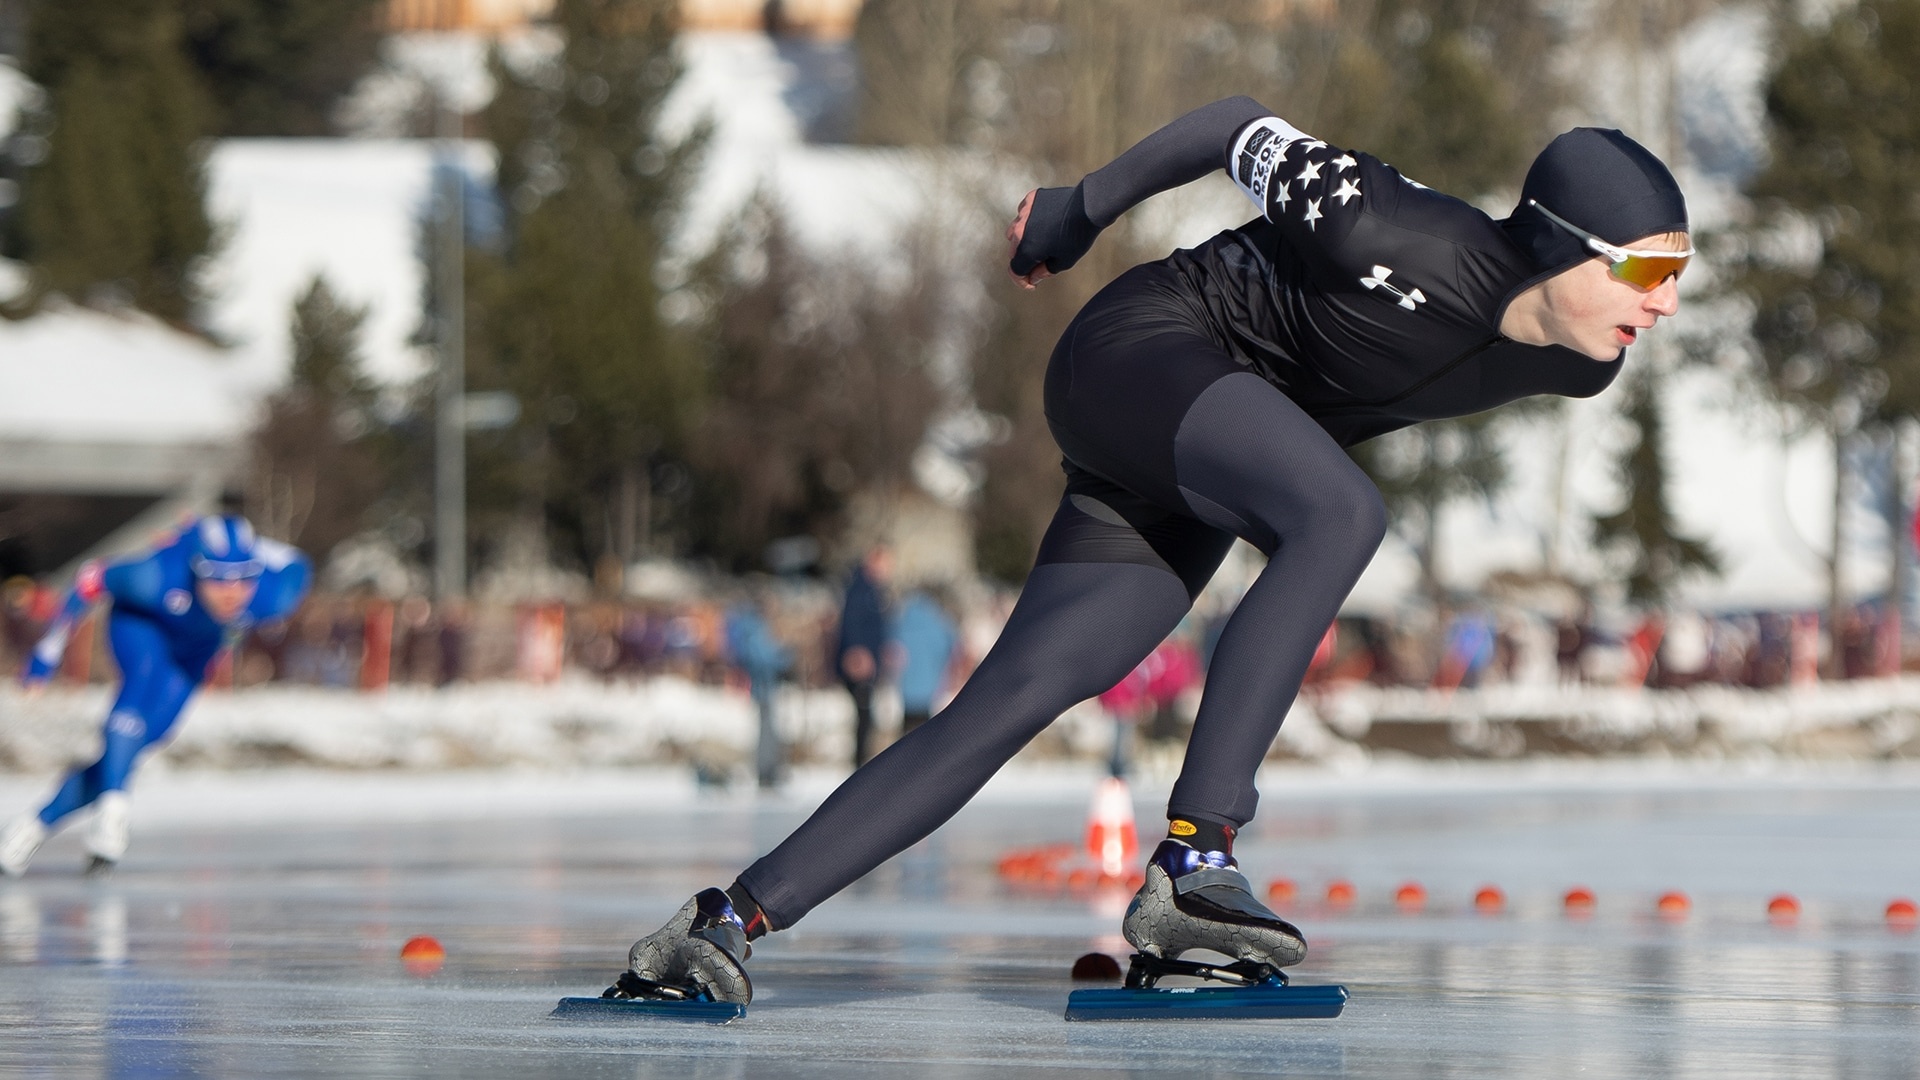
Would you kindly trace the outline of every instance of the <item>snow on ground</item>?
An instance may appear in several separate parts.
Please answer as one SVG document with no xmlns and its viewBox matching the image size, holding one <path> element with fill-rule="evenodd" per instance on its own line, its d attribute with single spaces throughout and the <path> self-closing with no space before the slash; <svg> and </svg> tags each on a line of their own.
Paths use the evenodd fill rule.
<svg viewBox="0 0 1920 1080">
<path fill-rule="evenodd" d="M 747 783 L 758 721 L 744 692 L 665 678 L 609 685 L 576 678 L 546 688 L 514 683 L 471 684 L 440 691 L 403 687 L 378 694 L 287 686 L 201 693 L 190 706 L 161 760 L 176 768 L 226 770 L 291 765 L 355 770 L 410 769 L 673 767 L 716 784 Z M 1920 756 L 1920 678 L 1818 685 L 1803 690 L 1760 692 L 1711 685 L 1678 692 L 1512 685 L 1451 693 L 1358 685 L 1302 697 L 1281 730 L 1274 760 L 1304 762 L 1348 778 L 1409 760 L 1594 760 L 1723 762 L 1759 768 L 1794 762 L 1873 762 Z M 97 754 L 97 730 L 111 700 L 105 687 L 25 697 L 11 687 L 0 691 L 0 767 L 23 773 L 47 773 Z M 830 768 L 850 756 L 852 715 L 846 694 L 788 689 L 779 700 L 779 723 L 797 764 Z M 1028 767 L 1104 762 L 1114 728 L 1095 705 L 1083 704 L 1061 719 L 1015 760 Z M 1176 741 L 1141 746 L 1136 775 L 1148 784 L 1172 781 L 1183 747 Z M 883 731 L 897 723 L 897 704 L 880 707 Z"/>
</svg>

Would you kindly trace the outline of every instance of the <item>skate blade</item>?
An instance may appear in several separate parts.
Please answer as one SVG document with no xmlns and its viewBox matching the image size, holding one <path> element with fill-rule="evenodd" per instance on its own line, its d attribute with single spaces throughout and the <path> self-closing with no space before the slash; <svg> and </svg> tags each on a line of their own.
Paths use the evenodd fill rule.
<svg viewBox="0 0 1920 1080">
<path fill-rule="evenodd" d="M 1282 985 L 1264 984 L 1244 987 L 1181 987 L 1142 989 L 1089 989 L 1070 992 L 1065 1018 L 1069 1021 L 1165 1020 L 1190 1019 L 1295 1019 L 1339 1017 L 1349 996 L 1344 985 Z"/>
<path fill-rule="evenodd" d="M 641 1021 L 658 1020 L 725 1024 L 744 1017 L 747 1007 L 738 1003 L 703 1000 L 662 1000 L 637 998 L 566 997 L 560 1000 L 550 1017 L 561 1019 L 589 1021 Z"/>
</svg>

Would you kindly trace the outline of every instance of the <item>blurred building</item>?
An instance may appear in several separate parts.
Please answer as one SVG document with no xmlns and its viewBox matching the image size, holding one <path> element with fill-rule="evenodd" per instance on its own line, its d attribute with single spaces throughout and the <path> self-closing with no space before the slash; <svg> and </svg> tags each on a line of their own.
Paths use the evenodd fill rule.
<svg viewBox="0 0 1920 1080">
<path fill-rule="evenodd" d="M 253 395 L 237 380 L 230 359 L 215 345 L 140 314 L 115 314 L 55 304 L 31 320 L 0 320 L 0 579 L 19 573 L 44 574 L 69 567 L 83 553 L 137 546 L 182 513 L 210 508 L 238 466 Z"/>
<path fill-rule="evenodd" d="M 849 38 L 863 0 L 680 0 L 682 27 L 697 31 L 749 31 L 767 29 L 786 35 L 830 39 Z M 555 0 L 389 0 L 388 25 L 397 31 L 474 31 L 498 33 L 514 30 L 548 16 Z"/>
</svg>

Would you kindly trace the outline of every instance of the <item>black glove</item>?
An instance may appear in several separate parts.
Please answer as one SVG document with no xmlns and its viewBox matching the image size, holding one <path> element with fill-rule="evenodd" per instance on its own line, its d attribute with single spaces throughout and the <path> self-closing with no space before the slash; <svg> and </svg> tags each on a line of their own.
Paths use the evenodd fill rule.
<svg viewBox="0 0 1920 1080">
<path fill-rule="evenodd" d="M 1082 187 L 1039 188 L 1034 196 L 1022 238 L 1010 261 L 1010 268 L 1016 276 L 1024 277 L 1043 263 L 1050 272 L 1059 273 L 1071 268 L 1089 249 L 1101 230 L 1087 215 Z"/>
</svg>

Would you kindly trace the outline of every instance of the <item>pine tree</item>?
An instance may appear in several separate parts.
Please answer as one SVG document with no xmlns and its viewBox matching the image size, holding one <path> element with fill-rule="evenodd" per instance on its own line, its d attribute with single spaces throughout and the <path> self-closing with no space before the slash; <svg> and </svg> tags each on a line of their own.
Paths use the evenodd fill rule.
<svg viewBox="0 0 1920 1080">
<path fill-rule="evenodd" d="M 37 0 L 31 11 L 25 73 L 46 91 L 44 109 L 30 119 L 29 128 L 46 140 L 44 157 L 26 171 L 18 210 L 16 252 L 33 267 L 37 289 L 109 306 L 126 302 L 178 324 L 191 323 L 200 297 L 193 275 L 214 241 L 204 206 L 205 95 L 183 51 L 179 14 L 173 0 Z"/>
<path fill-rule="evenodd" d="M 321 277 L 316 276 L 292 307 L 293 364 L 289 384 L 267 400 L 264 420 L 254 433 L 247 497 L 249 512 L 268 534 L 284 538 L 320 558 L 367 525 L 367 512 L 384 493 L 386 472 L 374 410 L 376 389 L 363 370 L 359 342 L 367 309 L 344 304 Z"/>
<path fill-rule="evenodd" d="M 1767 85 L 1771 160 L 1750 186 L 1758 208 L 1755 221 L 1734 244 L 1730 286 L 1753 302 L 1752 335 L 1761 385 L 1804 426 L 1825 432 L 1834 445 L 1835 499 L 1829 570 L 1830 611 L 1837 626 L 1847 603 L 1841 587 L 1848 446 L 1867 429 L 1920 418 L 1920 203 L 1914 199 L 1914 177 L 1920 174 L 1920 125 L 1912 73 L 1920 69 L 1920 1 L 1865 0 L 1823 25 L 1786 27 L 1778 66 Z M 1896 555 L 1895 586 L 1899 589 L 1906 559 Z"/>
<path fill-rule="evenodd" d="M 701 552 L 739 569 L 760 568 L 768 542 L 784 537 L 808 535 L 826 548 L 840 539 L 854 495 L 895 493 L 908 485 L 911 459 L 943 397 L 931 360 L 946 335 L 951 286 L 934 267 L 946 251 L 928 237 L 908 236 L 901 247 L 906 273 L 881 275 L 852 259 L 823 258 L 804 249 L 775 205 L 764 196 L 750 205 L 701 276 L 712 292 L 709 340 L 711 391 L 690 445 L 703 543 Z"/>
<path fill-rule="evenodd" d="M 1662 377 L 1656 368 L 1642 365 L 1628 378 L 1622 405 L 1623 416 L 1635 429 L 1634 439 L 1619 463 L 1619 479 L 1627 494 L 1627 504 L 1617 512 L 1593 518 L 1598 547 L 1624 563 L 1620 578 L 1626 582 L 1628 601 L 1655 606 L 1666 601 L 1678 579 L 1690 571 L 1719 572 L 1719 560 L 1707 544 L 1677 531 L 1667 494 L 1669 472 L 1664 457 L 1664 424 L 1659 406 Z"/>
<path fill-rule="evenodd" d="M 216 115 L 212 130 L 227 136 L 317 136 L 333 134 L 332 116 L 335 105 L 374 64 L 382 32 L 377 19 L 385 5 L 379 0 L 179 0 L 189 56 L 209 87 Z"/>
<path fill-rule="evenodd" d="M 474 254 L 468 268 L 472 387 L 485 390 L 491 377 L 523 403 L 510 472 L 519 514 L 559 533 L 564 549 L 588 566 L 609 554 L 623 561 L 636 555 L 619 541 L 634 536 L 635 488 L 648 484 L 655 458 L 679 440 L 701 396 L 699 356 L 660 314 L 661 287 L 656 283 L 663 231 L 679 205 L 702 139 L 667 141 L 658 133 L 658 110 L 680 74 L 672 51 L 675 5 L 668 0 L 559 0 L 552 19 L 566 39 L 560 54 L 523 72 L 496 54 L 491 65 L 499 91 L 482 118 L 498 154 L 498 183 L 508 211 L 503 251 Z"/>
</svg>

